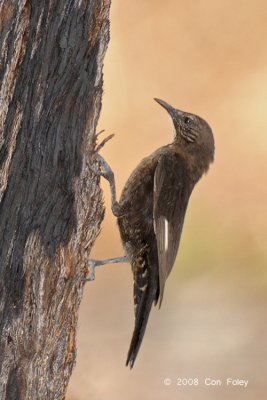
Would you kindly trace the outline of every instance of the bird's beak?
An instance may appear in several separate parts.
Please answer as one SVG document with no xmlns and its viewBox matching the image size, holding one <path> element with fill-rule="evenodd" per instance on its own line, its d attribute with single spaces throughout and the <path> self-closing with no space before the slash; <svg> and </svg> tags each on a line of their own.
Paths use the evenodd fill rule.
<svg viewBox="0 0 267 400">
<path fill-rule="evenodd" d="M 164 108 L 166 109 L 166 110 L 170 115 L 172 119 L 173 119 L 178 116 L 182 116 L 182 111 L 176 109 L 171 106 L 171 105 L 164 101 L 160 99 L 156 98 L 153 99 L 158 103 Z"/>
</svg>

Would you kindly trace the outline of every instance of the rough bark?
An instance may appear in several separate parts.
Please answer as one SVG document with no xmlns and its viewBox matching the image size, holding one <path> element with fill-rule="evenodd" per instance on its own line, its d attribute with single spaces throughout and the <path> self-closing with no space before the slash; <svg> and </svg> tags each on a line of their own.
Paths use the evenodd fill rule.
<svg viewBox="0 0 267 400">
<path fill-rule="evenodd" d="M 96 238 L 103 215 L 102 198 L 97 179 L 87 167 L 95 147 L 95 130 L 101 106 L 102 86 L 102 62 L 109 38 L 109 0 L 0 0 L 0 336 L 0 399 L 16 400 L 29 399 L 63 399 L 74 364 L 76 352 L 75 342 L 78 308 L 81 300 L 87 267 L 85 261 Z"/>
</svg>

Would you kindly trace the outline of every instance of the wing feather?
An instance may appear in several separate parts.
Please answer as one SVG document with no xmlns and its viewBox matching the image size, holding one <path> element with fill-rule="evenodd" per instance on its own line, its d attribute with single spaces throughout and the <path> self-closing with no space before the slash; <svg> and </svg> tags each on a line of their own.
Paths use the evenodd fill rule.
<svg viewBox="0 0 267 400">
<path fill-rule="evenodd" d="M 159 267 L 159 308 L 162 301 L 165 282 L 174 264 L 178 249 L 183 225 L 184 218 L 188 202 L 192 189 L 187 170 L 185 165 L 185 161 L 177 153 L 165 153 L 159 160 L 155 171 L 154 180 L 153 212 L 154 222 L 154 227 L 157 243 Z"/>
</svg>

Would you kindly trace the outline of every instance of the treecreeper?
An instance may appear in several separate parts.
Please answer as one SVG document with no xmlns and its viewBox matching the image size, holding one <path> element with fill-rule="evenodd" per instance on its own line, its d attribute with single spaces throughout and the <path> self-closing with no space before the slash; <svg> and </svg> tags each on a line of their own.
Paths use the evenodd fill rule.
<svg viewBox="0 0 267 400">
<path fill-rule="evenodd" d="M 116 193 L 114 175 L 111 169 L 101 155 L 97 154 L 96 158 L 100 169 L 95 172 L 109 181 L 111 189 L 112 207 L 113 213 L 117 218 L 120 233 L 126 256 L 105 260 L 88 260 L 90 271 L 88 280 L 94 279 L 94 267 L 104 264 L 122 262 L 131 262 L 134 282 L 133 292 L 134 296 L 135 324 L 126 363 L 132 369 L 140 347 L 145 331 L 152 304 L 160 306 L 163 298 L 165 282 L 173 267 L 178 250 L 186 211 L 189 199 L 194 187 L 203 174 L 207 172 L 210 164 L 214 158 L 214 139 L 211 129 L 205 120 L 196 115 L 178 110 L 174 108 L 163 100 L 155 99 L 169 114 L 173 123 L 173 141 L 157 150 L 142 160 L 129 177 L 124 187 L 119 203 L 116 199 Z"/>
</svg>

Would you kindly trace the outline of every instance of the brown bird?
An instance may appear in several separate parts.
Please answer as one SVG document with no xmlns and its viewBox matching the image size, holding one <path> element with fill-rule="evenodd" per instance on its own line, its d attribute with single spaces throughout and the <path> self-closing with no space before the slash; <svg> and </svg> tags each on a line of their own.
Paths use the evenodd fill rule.
<svg viewBox="0 0 267 400">
<path fill-rule="evenodd" d="M 126 253 L 124 257 L 100 261 L 89 260 L 91 271 L 90 280 L 94 274 L 94 266 L 125 261 L 131 262 L 134 280 L 135 325 L 126 363 L 132 368 L 141 344 L 145 331 L 152 304 L 161 304 L 163 297 L 165 282 L 174 264 L 178 249 L 186 210 L 191 193 L 195 185 L 208 168 L 214 157 L 214 141 L 212 132 L 206 121 L 195 115 L 175 109 L 167 103 L 159 99 L 155 99 L 169 114 L 172 120 L 174 128 L 174 134 L 172 143 L 163 146 L 147 157 L 143 159 L 130 176 L 124 187 L 119 203 L 116 200 L 114 174 L 103 158 L 99 154 L 97 158 L 100 168 L 100 174 L 110 182 L 112 199 L 112 210 L 117 219 L 123 245 Z"/>
</svg>

